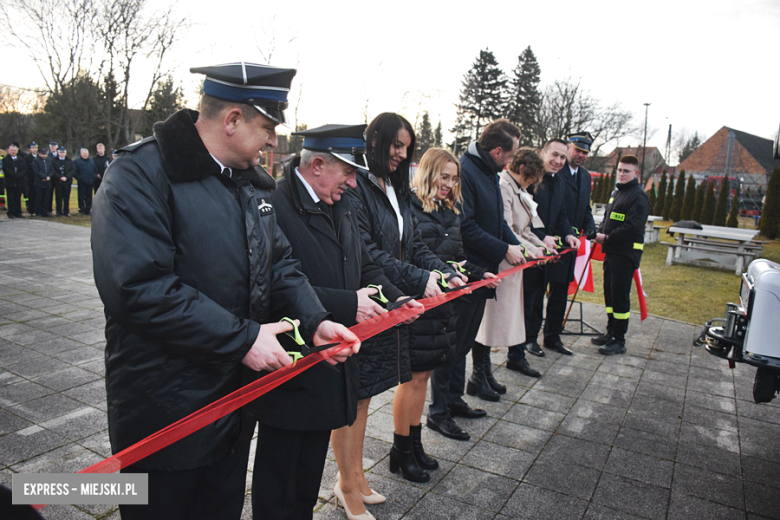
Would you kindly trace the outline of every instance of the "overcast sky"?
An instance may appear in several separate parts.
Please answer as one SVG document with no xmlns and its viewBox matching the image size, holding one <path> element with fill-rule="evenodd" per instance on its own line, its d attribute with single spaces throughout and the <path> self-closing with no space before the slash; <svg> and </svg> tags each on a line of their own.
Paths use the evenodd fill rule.
<svg viewBox="0 0 780 520">
<path fill-rule="evenodd" d="M 648 144 L 664 148 L 669 123 L 675 133 L 696 131 L 709 137 L 724 125 L 770 139 L 780 125 L 780 68 L 777 63 L 780 4 L 779 0 L 723 1 L 660 0 L 635 4 L 623 1 L 555 1 L 458 2 L 396 1 L 380 5 L 364 1 L 319 1 L 251 2 L 247 0 L 190 0 L 178 2 L 178 10 L 188 11 L 194 26 L 182 38 L 171 61 L 175 76 L 192 98 L 201 77 L 189 75 L 188 68 L 240 60 L 263 62 L 258 46 L 273 54 L 271 64 L 299 68 L 291 94 L 290 118 L 298 104 L 298 120 L 312 127 L 322 124 L 362 122 L 365 107 L 370 117 L 384 111 L 398 111 L 412 121 L 426 109 L 435 124 L 441 119 L 446 130 L 453 125 L 461 80 L 482 49 L 492 50 L 504 71 L 510 73 L 523 49 L 530 45 L 540 63 L 542 85 L 567 77 L 578 78 L 591 95 L 606 104 L 618 102 L 633 112 L 639 126 L 644 120 L 644 103 L 650 103 Z M 40 85 L 35 68 L 22 63 L 18 75 L 4 65 L 0 83 L 28 86 Z M 638 139 L 630 137 L 619 145 L 635 145 Z"/>
</svg>

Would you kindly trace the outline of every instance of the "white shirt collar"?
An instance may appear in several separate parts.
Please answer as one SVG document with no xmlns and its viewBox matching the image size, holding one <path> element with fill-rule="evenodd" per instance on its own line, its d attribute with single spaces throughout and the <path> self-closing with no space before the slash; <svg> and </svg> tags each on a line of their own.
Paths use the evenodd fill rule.
<svg viewBox="0 0 780 520">
<path fill-rule="evenodd" d="M 296 167 L 295 172 L 297 176 L 303 184 L 309 194 L 312 198 L 316 205 L 321 199 L 318 197 L 313 189 L 300 173 L 298 167 Z"/>
<path fill-rule="evenodd" d="M 229 171 L 228 172 L 227 176 L 232 179 L 232 169 L 225 166 L 212 154 L 210 154 L 214 161 L 219 165 L 221 169 L 221 174 L 225 170 Z"/>
<path fill-rule="evenodd" d="M 572 167 L 570 164 L 569 166 L 572 176 L 576 175 L 578 168 L 572 168 Z"/>
</svg>

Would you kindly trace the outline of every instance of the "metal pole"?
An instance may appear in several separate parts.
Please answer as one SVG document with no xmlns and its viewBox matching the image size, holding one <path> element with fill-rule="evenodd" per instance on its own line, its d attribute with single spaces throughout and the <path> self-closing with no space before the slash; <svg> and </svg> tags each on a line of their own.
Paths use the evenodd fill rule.
<svg viewBox="0 0 780 520">
<path fill-rule="evenodd" d="M 644 177 L 645 155 L 646 145 L 647 123 L 648 113 L 648 109 L 651 103 L 643 103 L 646 108 L 644 131 L 643 143 L 642 158 L 640 174 L 640 180 L 639 184 L 643 187 Z"/>
</svg>

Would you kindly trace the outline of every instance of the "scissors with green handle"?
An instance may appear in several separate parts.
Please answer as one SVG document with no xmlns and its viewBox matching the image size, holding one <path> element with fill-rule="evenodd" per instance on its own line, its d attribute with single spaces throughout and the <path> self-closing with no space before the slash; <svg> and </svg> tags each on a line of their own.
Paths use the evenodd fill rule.
<svg viewBox="0 0 780 520">
<path fill-rule="evenodd" d="M 441 287 L 445 289 L 449 288 L 448 284 L 447 284 L 445 275 L 442 271 L 438 270 L 433 270 L 432 272 L 439 274 L 439 278 L 438 283 Z"/>
<path fill-rule="evenodd" d="M 456 271 L 462 274 L 469 275 L 471 275 L 471 272 L 467 271 L 459 262 L 455 261 L 447 261 L 446 263 L 450 264 Z"/>
<path fill-rule="evenodd" d="M 311 347 L 307 345 L 301 336 L 297 325 L 294 320 L 286 317 L 280 320 L 280 322 L 288 322 L 293 326 L 293 330 L 284 333 L 289 337 L 297 344 L 300 349 L 299 351 L 287 351 L 287 354 L 291 356 L 293 364 L 299 360 L 313 353 L 328 349 L 339 344 L 339 342 L 332 343 Z M 327 366 L 334 370 L 339 371 L 333 366 L 327 363 Z"/>
</svg>

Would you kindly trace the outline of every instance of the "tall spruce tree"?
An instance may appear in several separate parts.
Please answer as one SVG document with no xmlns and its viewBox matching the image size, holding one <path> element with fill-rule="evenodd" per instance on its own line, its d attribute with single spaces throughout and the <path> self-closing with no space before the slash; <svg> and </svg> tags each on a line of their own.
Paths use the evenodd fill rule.
<svg viewBox="0 0 780 520">
<path fill-rule="evenodd" d="M 427 150 L 435 145 L 435 140 L 428 112 L 427 111 L 423 113 L 422 119 L 416 131 L 416 139 L 417 143 L 416 160 L 419 161 Z"/>
<path fill-rule="evenodd" d="M 696 189 L 695 201 L 692 212 L 690 218 L 696 221 L 700 221 L 701 216 L 705 197 L 705 193 L 707 188 L 707 182 L 705 181 L 700 184 Z"/>
<path fill-rule="evenodd" d="M 739 204 L 740 196 L 739 189 L 738 187 L 732 200 L 731 206 L 726 223 L 726 227 L 737 228 L 738 226 Z"/>
<path fill-rule="evenodd" d="M 681 171 L 681 172 L 676 185 L 674 197 L 671 209 L 670 217 L 673 222 L 680 221 L 685 193 L 685 170 Z"/>
<path fill-rule="evenodd" d="M 769 179 L 767 188 L 766 201 L 763 208 L 759 226 L 762 236 L 771 239 L 777 238 L 780 234 L 780 167 L 776 167 L 773 171 Z"/>
<path fill-rule="evenodd" d="M 716 203 L 714 192 L 714 183 L 709 181 L 708 180 L 701 214 L 698 221 L 703 225 L 712 225 Z"/>
<path fill-rule="evenodd" d="M 613 168 L 612 172 L 609 178 L 607 189 L 605 191 L 605 202 L 609 202 L 611 195 L 614 190 L 616 186 L 616 179 L 617 163 Z"/>
<path fill-rule="evenodd" d="M 434 132 L 434 146 L 440 148 L 443 146 L 443 134 L 441 121 L 440 120 Z"/>
<path fill-rule="evenodd" d="M 713 224 L 717 226 L 725 226 L 728 210 L 728 203 L 730 191 L 730 183 L 728 177 L 724 175 L 721 184 L 720 188 L 713 220 Z"/>
<path fill-rule="evenodd" d="M 501 117 L 505 107 L 504 96 L 507 80 L 493 53 L 487 49 L 480 51 L 479 56 L 470 69 L 463 77 L 459 102 L 457 108 L 456 123 L 452 131 L 455 135 L 456 154 L 464 151 L 470 141 L 477 139 L 482 129 L 492 121 Z"/>
<path fill-rule="evenodd" d="M 691 174 L 688 179 L 681 211 L 680 220 L 691 220 L 693 217 L 695 203 L 697 192 L 694 176 Z"/>
<path fill-rule="evenodd" d="M 658 216 L 662 216 L 663 212 L 664 205 L 667 187 L 667 182 L 666 169 L 662 173 L 662 174 L 658 189 L 658 193 L 654 208 L 653 209 L 653 214 Z"/>
<path fill-rule="evenodd" d="M 541 94 L 539 90 L 540 76 L 541 69 L 530 45 L 521 54 L 509 80 L 507 98 L 506 114 L 510 121 L 519 127 L 521 131 L 520 146 L 533 146 L 539 144 L 538 112 L 541 105 Z"/>
<path fill-rule="evenodd" d="M 651 187 L 648 193 L 649 205 L 651 212 L 654 207 L 657 198 L 657 194 L 656 190 L 655 181 L 652 181 Z"/>
<path fill-rule="evenodd" d="M 671 208 L 673 203 L 674 197 L 674 175 L 670 173 L 669 181 L 667 187 L 667 192 L 664 201 L 663 213 L 662 214 L 664 220 L 670 220 L 671 216 Z"/>
</svg>

